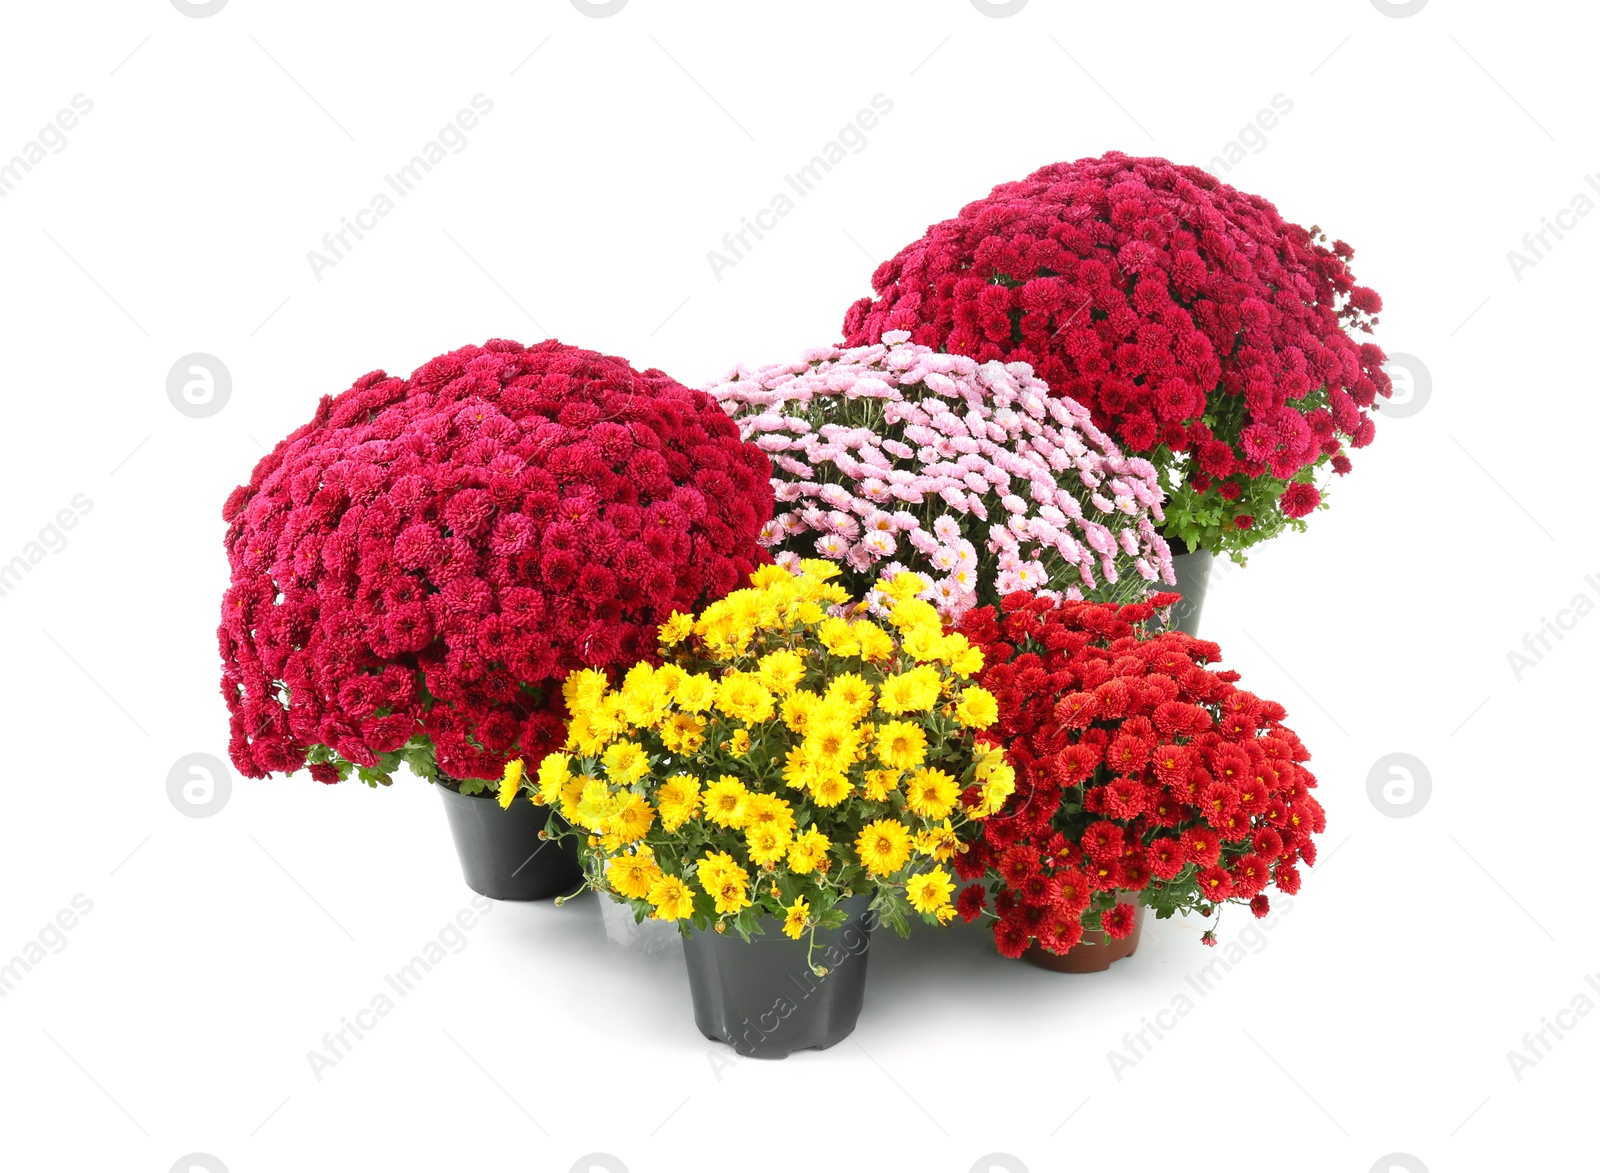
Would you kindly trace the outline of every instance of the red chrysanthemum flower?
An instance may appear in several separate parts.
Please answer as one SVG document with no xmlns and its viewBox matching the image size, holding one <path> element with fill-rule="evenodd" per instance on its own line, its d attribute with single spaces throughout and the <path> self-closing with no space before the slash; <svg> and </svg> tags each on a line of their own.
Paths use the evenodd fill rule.
<svg viewBox="0 0 1600 1173">
<path fill-rule="evenodd" d="M 655 654 L 658 623 L 735 587 L 762 559 L 755 538 L 773 509 L 769 461 L 711 400 L 655 370 L 636 371 L 624 361 L 550 341 L 531 347 L 498 340 L 435 357 L 406 380 L 375 371 L 338 396 L 323 397 L 312 419 L 265 456 L 223 507 L 231 574 L 218 633 L 234 763 L 248 777 L 295 770 L 310 762 L 319 781 L 333 781 L 358 766 L 370 783 L 385 779 L 402 758 L 454 778 L 497 779 L 509 757 L 523 756 L 531 768 L 566 732 L 558 682 L 576 667 L 618 668 Z M 641 541 L 646 518 L 656 529 Z"/>
<path fill-rule="evenodd" d="M 1059 953 L 1076 935 L 1054 923 L 1081 925 L 1083 916 L 1111 916 L 1113 925 L 1137 914 L 1118 897 L 1139 891 L 1141 903 L 1208 914 L 1220 902 L 1237 901 L 1264 916 L 1262 888 L 1272 881 L 1283 891 L 1299 888 L 1295 861 L 1315 858 L 1311 836 L 1321 832 L 1327 816 L 1312 794 L 1316 779 L 1299 763 L 1309 757 L 1296 734 L 1282 724 L 1284 708 L 1237 688 L 1238 674 L 1209 667 L 1222 655 L 1217 644 L 1150 625 L 1159 610 L 1176 599 L 1169 594 L 1128 606 L 1045 600 L 1019 593 L 965 615 L 959 629 L 985 656 L 977 681 L 997 696 L 1007 755 L 1017 774 L 1018 788 L 1001 813 L 979 825 L 955 867 L 964 880 L 987 874 L 994 887 L 998 945 L 1019 954 L 1030 938 Z"/>
<path fill-rule="evenodd" d="M 1088 406 L 1098 426 L 1190 485 L 1167 505 L 1174 533 L 1197 533 L 1206 549 L 1242 549 L 1296 522 L 1318 504 L 1292 488 L 1301 473 L 1332 461 L 1338 473 L 1349 468 L 1343 446 L 1362 447 L 1372 438 L 1374 403 L 1392 392 L 1381 348 L 1352 336 L 1370 333 L 1381 298 L 1356 283 L 1348 265 L 1354 250 L 1283 219 L 1272 203 L 1229 186 L 1200 168 L 1115 153 L 1043 167 L 1022 181 L 1002 184 L 880 265 L 871 280 L 877 295 L 852 304 L 843 324 L 848 346 L 878 342 L 887 331 L 910 330 L 913 342 L 979 359 L 1028 362 L 1053 391 Z M 1245 516 L 1236 477 L 1265 484 L 1248 496 L 1259 512 Z M 1260 502 L 1283 497 L 1269 518 L 1259 515 Z"/>
<path fill-rule="evenodd" d="M 1279 499 L 1279 505 L 1286 517 L 1301 518 L 1312 512 L 1320 502 L 1321 494 L 1314 485 L 1302 482 L 1296 482 L 1289 485 Z"/>
<path fill-rule="evenodd" d="M 1129 904 L 1119 902 L 1102 914 L 1102 927 L 1107 936 L 1113 939 L 1124 939 L 1132 932 L 1135 922 L 1135 908 Z"/>
<path fill-rule="evenodd" d="M 1027 948 L 1031 938 L 1028 928 L 1012 917 L 1005 917 L 995 922 L 994 933 L 997 949 L 1002 955 L 1011 958 L 1019 958 Z"/>
</svg>

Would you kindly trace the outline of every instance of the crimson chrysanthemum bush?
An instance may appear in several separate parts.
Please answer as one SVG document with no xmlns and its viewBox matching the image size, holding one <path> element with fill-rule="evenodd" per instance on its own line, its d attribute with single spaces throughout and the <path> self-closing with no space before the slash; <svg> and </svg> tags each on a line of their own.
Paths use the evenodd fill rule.
<svg viewBox="0 0 1600 1173">
<path fill-rule="evenodd" d="M 1130 453 L 1145 454 L 1159 468 L 1168 497 L 1166 533 L 1194 547 L 1235 553 L 1288 527 L 1299 529 L 1322 500 L 1315 474 L 1326 464 L 1341 475 L 1352 467 L 1344 450 L 1371 443 L 1373 403 L 1392 392 L 1381 348 L 1350 336 L 1369 332 L 1382 303 L 1376 292 L 1354 283 L 1350 246 L 1284 220 L 1269 201 L 1236 190 L 1197 167 L 1115 153 L 1043 167 L 1023 181 L 1001 184 L 880 266 L 872 278 L 878 297 L 858 300 L 844 318 L 845 345 L 876 343 L 886 331 L 909 330 L 913 342 L 979 360 L 1027 361 L 1056 394 L 1076 399 Z"/>
<path fill-rule="evenodd" d="M 994 892 L 994 931 L 999 951 L 1015 958 L 1033 943 L 1059 954 L 1077 944 L 1085 928 L 1124 938 L 1133 928 L 1133 908 L 1116 897 L 1131 892 L 1161 918 L 1192 910 L 1207 916 L 1225 901 L 1247 902 L 1257 917 L 1269 912 L 1268 885 L 1292 895 L 1301 885 L 1297 861 L 1315 862 L 1313 835 L 1325 829 L 1305 746 L 1282 722 L 1286 710 L 1237 687 L 1238 673 L 1206 667 L 1220 657 L 1218 645 L 1175 631 L 1157 632 L 1149 622 L 1158 608 L 1177 600 L 1170 593 L 1128 605 L 1045 600 L 1019 593 L 1007 596 L 1000 607 L 968 611 L 958 630 L 983 651 L 985 666 L 978 679 L 998 699 L 999 719 L 990 732 L 1004 744 L 1017 775 L 1015 794 L 954 863 L 962 880 L 986 879 Z M 974 883 L 962 892 L 957 908 L 968 921 L 987 911 L 987 891 Z"/>
<path fill-rule="evenodd" d="M 564 740 L 566 711 L 556 683 L 576 668 L 626 666 L 655 655 L 658 623 L 737 586 L 762 559 L 755 537 L 773 511 L 769 461 L 710 399 L 656 370 L 636 371 L 623 360 L 549 341 L 530 347 L 494 340 L 436 357 L 405 379 L 374 371 L 337 396 L 323 396 L 311 421 L 277 445 L 223 506 L 231 573 L 219 631 L 233 761 L 247 777 L 296 770 L 309 762 L 314 778 L 333 783 L 357 768 L 364 781 L 385 783 L 402 761 L 426 777 L 439 773 L 474 793 L 516 756 L 533 763 Z"/>
</svg>

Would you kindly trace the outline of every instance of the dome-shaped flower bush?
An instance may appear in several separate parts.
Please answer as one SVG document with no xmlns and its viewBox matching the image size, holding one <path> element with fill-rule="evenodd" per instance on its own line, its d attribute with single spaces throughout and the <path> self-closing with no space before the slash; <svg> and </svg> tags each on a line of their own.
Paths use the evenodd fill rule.
<svg viewBox="0 0 1600 1173">
<path fill-rule="evenodd" d="M 1326 463 L 1341 475 L 1351 468 L 1344 447 L 1364 447 L 1374 437 L 1370 408 L 1392 390 L 1378 345 L 1354 341 L 1348 332 L 1369 333 L 1382 300 L 1351 276 L 1351 247 L 1284 220 L 1269 201 L 1236 190 L 1196 167 L 1116 153 L 1043 167 L 1024 180 L 1000 185 L 881 265 L 872 278 L 878 296 L 854 303 L 844 322 L 846 345 L 870 344 L 892 330 L 909 330 L 914 342 L 978 359 L 1028 362 L 1054 393 L 1077 400 L 1131 452 L 1149 454 L 1169 496 L 1166 533 L 1194 547 L 1235 552 L 1302 521 L 1322 500 L 1314 475 Z"/>
<path fill-rule="evenodd" d="M 831 562 L 807 559 L 795 575 L 773 565 L 696 616 L 678 615 L 662 627 L 663 665 L 639 664 L 612 690 L 597 672 L 574 672 L 563 686 L 574 714 L 566 753 L 550 754 L 534 779 L 520 781 L 579 829 L 590 885 L 630 902 L 637 915 L 734 929 L 747 938 L 766 916 L 780 919 L 791 937 L 844 922 L 838 903 L 852 894 L 872 894 L 884 920 L 904 936 L 913 915 L 935 924 L 952 919 L 950 861 L 961 830 L 1006 803 L 1015 781 L 1000 749 L 980 733 L 995 720 L 995 700 L 968 680 L 983 664 L 965 637 L 946 635 L 934 608 L 911 597 L 919 582 L 909 574 L 884 586 L 895 606 L 884 622 L 861 616 L 852 622 L 827 612 L 852 603 Z"/>
<path fill-rule="evenodd" d="M 1269 911 L 1268 885 L 1293 895 L 1301 883 L 1296 861 L 1315 862 L 1314 836 L 1326 825 L 1303 743 L 1284 724 L 1284 708 L 1237 687 L 1238 673 L 1205 667 L 1220 657 L 1218 645 L 1175 631 L 1151 633 L 1146 621 L 1177 597 L 1169 594 L 1131 605 L 1051 602 L 1016 593 L 996 609 L 973 609 L 958 628 L 985 656 L 978 681 L 996 697 L 1000 717 L 990 732 L 1004 744 L 1016 774 L 1016 792 L 954 863 L 965 880 L 987 878 L 995 890 L 995 938 L 1002 954 L 1019 957 L 1033 941 L 1048 952 L 1065 953 L 1090 928 L 1120 940 L 1133 929 L 1135 909 L 1116 897 L 1129 892 L 1161 917 L 1194 910 L 1206 916 L 1225 901 L 1246 902 L 1258 918 Z M 973 883 L 958 897 L 958 910 L 970 921 L 985 911 L 987 891 Z"/>
<path fill-rule="evenodd" d="M 219 635 L 234 762 L 247 777 L 294 771 L 309 761 L 318 780 L 332 783 L 358 767 L 364 780 L 383 783 L 402 760 L 424 775 L 473 780 L 499 778 L 508 757 L 537 760 L 564 740 L 566 712 L 558 683 L 573 669 L 622 667 L 655 654 L 658 623 L 735 587 L 763 559 L 754 538 L 773 507 L 767 460 L 708 398 L 655 370 L 638 372 L 619 359 L 549 341 L 530 347 L 496 339 L 434 358 L 406 380 L 375 371 L 338 396 L 322 398 L 313 419 L 275 447 L 223 506 L 231 571 Z"/>
<path fill-rule="evenodd" d="M 843 350 L 828 346 L 811 348 L 795 363 L 736 369 L 709 391 L 773 461 L 779 511 L 762 531 L 761 542 L 787 564 L 817 556 L 842 564 L 844 588 L 857 597 L 873 590 L 881 577 L 910 569 L 930 584 L 923 593 L 947 620 L 1017 590 L 1093 598 L 1142 599 L 1154 581 L 1173 582 L 1169 551 L 1154 526 L 1162 517 L 1156 472 L 1146 460 L 1125 458 L 1075 401 L 1050 397 L 1048 388 L 1020 365 L 987 364 L 908 343 L 904 333 L 891 332 L 878 344 Z"/>
</svg>

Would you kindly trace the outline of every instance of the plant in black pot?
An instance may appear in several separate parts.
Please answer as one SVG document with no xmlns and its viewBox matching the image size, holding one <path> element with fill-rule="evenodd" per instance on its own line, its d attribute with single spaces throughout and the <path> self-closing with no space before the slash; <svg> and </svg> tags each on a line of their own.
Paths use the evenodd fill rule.
<svg viewBox="0 0 1600 1173">
<path fill-rule="evenodd" d="M 911 342 L 982 361 L 1026 362 L 1055 395 L 1077 400 L 1129 456 L 1144 456 L 1155 466 L 1166 494 L 1164 534 L 1172 544 L 1181 602 L 1173 609 L 1176 625 L 1194 635 L 1214 554 L 1243 562 L 1246 549 L 1287 529 L 1303 530 L 1333 475 L 1352 471 L 1348 451 L 1371 443 L 1376 400 L 1393 392 L 1381 348 L 1367 340 L 1382 304 L 1377 292 L 1355 283 L 1350 245 L 1284 219 L 1268 200 L 1235 189 L 1199 167 L 1112 153 L 1046 166 L 967 205 L 877 268 L 871 280 L 877 296 L 856 301 L 844 318 L 845 346 L 876 344 L 890 331 L 909 331 Z"/>
<path fill-rule="evenodd" d="M 938 925 L 953 917 L 951 861 L 964 827 L 1005 803 L 1015 778 L 1000 749 L 979 738 L 995 718 L 995 698 L 969 681 L 983 661 L 963 635 L 945 636 L 933 606 L 913 597 L 928 581 L 907 573 L 883 584 L 882 621 L 851 605 L 831 561 L 801 562 L 799 573 L 771 565 L 695 618 L 677 614 L 662 629 L 662 664 L 636 664 L 614 688 L 603 672 L 576 672 L 564 683 L 571 720 L 567 753 L 549 754 L 529 786 L 577 828 L 588 882 L 647 916 L 680 926 L 698 1028 L 747 1055 L 779 1059 L 800 1048 L 828 1048 L 852 1032 L 862 1005 L 871 931 L 881 921 L 904 935 L 913 917 Z"/>
<path fill-rule="evenodd" d="M 546 838 L 549 809 L 526 802 L 496 806 L 496 778 L 511 799 L 522 761 L 533 767 L 567 735 L 560 681 L 574 670 L 628 664 L 655 649 L 657 625 L 673 613 L 729 591 L 761 558 L 754 538 L 772 510 L 768 461 L 709 398 L 653 370 L 551 341 L 530 347 L 499 340 L 436 357 L 404 380 L 375 371 L 338 396 L 322 398 L 312 419 L 276 446 L 224 505 L 231 573 L 219 633 L 233 762 L 248 777 L 303 769 L 325 784 L 355 776 L 372 786 L 387 786 L 402 764 L 441 791 L 468 884 L 487 896 L 535 900 L 577 887 L 581 877 L 572 846 Z"/>
</svg>

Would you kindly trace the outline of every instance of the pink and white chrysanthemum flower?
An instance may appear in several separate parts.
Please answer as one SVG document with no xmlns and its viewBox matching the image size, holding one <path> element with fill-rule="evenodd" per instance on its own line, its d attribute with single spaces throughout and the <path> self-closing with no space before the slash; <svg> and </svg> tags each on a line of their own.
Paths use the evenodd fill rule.
<svg viewBox="0 0 1600 1173">
<path fill-rule="evenodd" d="M 874 588 L 887 558 L 898 555 L 929 582 L 928 595 L 948 619 L 1012 589 L 1081 591 L 1088 598 L 1137 599 L 1172 579 L 1170 554 L 1160 536 L 1162 491 L 1150 462 L 1125 457 L 1078 403 L 1054 396 L 1025 363 L 982 363 L 911 344 L 906 332 L 890 331 L 878 344 L 850 349 L 814 347 L 800 361 L 755 369 L 738 367 L 708 391 L 773 460 L 779 499 L 790 506 L 773 552 L 830 557 L 847 567 L 844 585 L 858 595 Z"/>
</svg>

